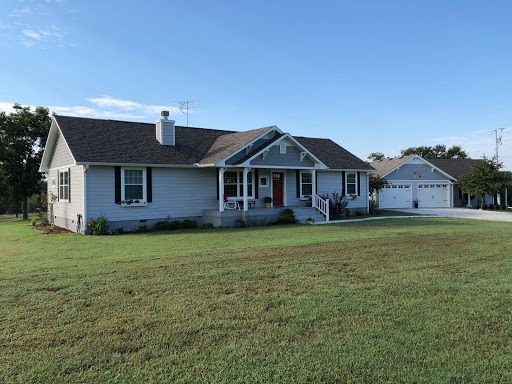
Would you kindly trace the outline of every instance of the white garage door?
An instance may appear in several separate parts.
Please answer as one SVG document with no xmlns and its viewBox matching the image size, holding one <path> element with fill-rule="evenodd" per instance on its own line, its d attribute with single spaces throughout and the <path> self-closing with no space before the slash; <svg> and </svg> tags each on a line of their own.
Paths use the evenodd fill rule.
<svg viewBox="0 0 512 384">
<path fill-rule="evenodd" d="M 388 184 L 379 192 L 379 207 L 383 209 L 388 208 L 411 208 L 412 206 L 411 198 L 412 194 L 410 184 L 398 184 L 394 185 Z"/>
<path fill-rule="evenodd" d="M 448 184 L 418 184 L 418 193 L 419 207 L 449 207 L 449 191 Z"/>
</svg>

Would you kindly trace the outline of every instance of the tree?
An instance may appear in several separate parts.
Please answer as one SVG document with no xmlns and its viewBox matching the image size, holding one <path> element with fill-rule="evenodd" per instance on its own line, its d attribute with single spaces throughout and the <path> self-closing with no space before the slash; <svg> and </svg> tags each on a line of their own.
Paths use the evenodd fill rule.
<svg viewBox="0 0 512 384">
<path fill-rule="evenodd" d="M 371 162 L 381 160 L 385 158 L 385 155 L 383 153 L 377 152 L 372 152 L 368 157 L 368 158 L 370 161 Z"/>
<path fill-rule="evenodd" d="M 412 147 L 402 150 L 401 153 L 403 155 L 411 155 L 416 154 L 420 156 L 425 159 L 463 159 L 468 158 L 468 153 L 459 146 L 454 145 L 447 150 L 445 145 L 439 144 L 435 146 L 428 146 Z"/>
<path fill-rule="evenodd" d="M 465 192 L 482 197 L 481 198 L 481 208 L 483 209 L 485 201 L 485 194 L 492 195 L 499 194 L 502 189 L 510 185 L 512 181 L 509 174 L 510 173 L 498 171 L 502 168 L 502 163 L 498 163 L 485 157 L 479 164 L 472 166 L 472 171 L 468 174 L 464 175 L 459 178 L 460 188 Z"/>
<path fill-rule="evenodd" d="M 375 193 L 381 190 L 385 187 L 384 186 L 388 184 L 388 181 L 382 178 L 376 174 L 374 173 L 370 173 L 369 176 L 369 194 L 371 197 Z"/>
<path fill-rule="evenodd" d="M 28 197 L 39 192 L 39 185 L 43 175 L 38 171 L 51 122 L 47 108 L 37 107 L 35 112 L 31 112 L 29 107 L 23 107 L 15 103 L 11 114 L 0 112 L 0 174 L 2 178 L 2 184 L 9 186 L 0 192 L 2 196 L 1 200 L 12 202 L 23 203 L 23 219 L 28 219 L 27 204 Z"/>
</svg>

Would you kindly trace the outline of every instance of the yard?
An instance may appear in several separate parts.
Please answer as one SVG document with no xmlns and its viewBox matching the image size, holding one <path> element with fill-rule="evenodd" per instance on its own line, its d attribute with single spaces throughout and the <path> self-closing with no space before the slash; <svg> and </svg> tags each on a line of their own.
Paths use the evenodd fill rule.
<svg viewBox="0 0 512 384">
<path fill-rule="evenodd" d="M 196 230 L 98 237 L 88 237 L 72 234 L 45 235 L 32 230 L 29 223 L 14 218 L 0 219 L 0 382 L 17 383 L 87 382 L 91 383 L 192 382 L 360 382 L 475 383 L 512 381 L 512 223 L 434 218 L 393 219 L 320 226 L 301 225 L 244 229 Z"/>
</svg>

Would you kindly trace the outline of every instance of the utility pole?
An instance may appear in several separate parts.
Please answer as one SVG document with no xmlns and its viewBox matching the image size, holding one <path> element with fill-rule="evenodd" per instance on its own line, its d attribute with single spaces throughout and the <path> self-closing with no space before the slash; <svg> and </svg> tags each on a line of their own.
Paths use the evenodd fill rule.
<svg viewBox="0 0 512 384">
<path fill-rule="evenodd" d="M 189 125 L 189 109 L 194 109 L 198 108 L 192 103 L 199 102 L 199 100 L 188 100 L 186 101 L 178 101 L 177 103 L 180 105 L 179 110 L 184 114 L 186 114 L 187 118 L 187 128 Z"/>
<path fill-rule="evenodd" d="M 495 133 L 496 149 L 495 147 L 496 156 L 495 154 L 496 162 L 497 164 L 498 162 L 498 149 L 499 145 L 502 145 L 502 135 L 498 136 L 498 131 L 502 132 L 506 129 L 504 128 L 496 128 L 494 129 L 489 131 L 490 133 L 494 132 Z"/>
<path fill-rule="evenodd" d="M 495 138 L 496 146 L 495 150 L 496 154 L 495 155 L 496 165 L 498 165 L 499 161 L 499 145 L 502 145 L 502 137 L 501 133 L 498 137 L 498 131 L 502 132 L 506 129 L 504 128 L 497 128 L 493 129 L 488 132 L 494 132 L 495 134 Z M 497 203 L 500 207 L 501 205 L 501 195 L 497 193 Z"/>
</svg>

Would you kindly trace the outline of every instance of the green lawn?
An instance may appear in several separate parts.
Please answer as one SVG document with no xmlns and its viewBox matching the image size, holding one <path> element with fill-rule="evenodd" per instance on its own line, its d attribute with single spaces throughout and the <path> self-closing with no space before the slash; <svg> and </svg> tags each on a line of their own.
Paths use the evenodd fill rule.
<svg viewBox="0 0 512 384">
<path fill-rule="evenodd" d="M 263 382 L 346 382 L 469 383 L 512 382 L 512 223 L 419 217 L 316 226 L 302 225 L 260 228 L 184 231 L 97 237 L 87 237 L 75 234 L 45 235 L 33 231 L 27 222 L 13 219 L 0 219 L 0 383 L 105 383 L 219 382 L 230 383 Z"/>
</svg>

